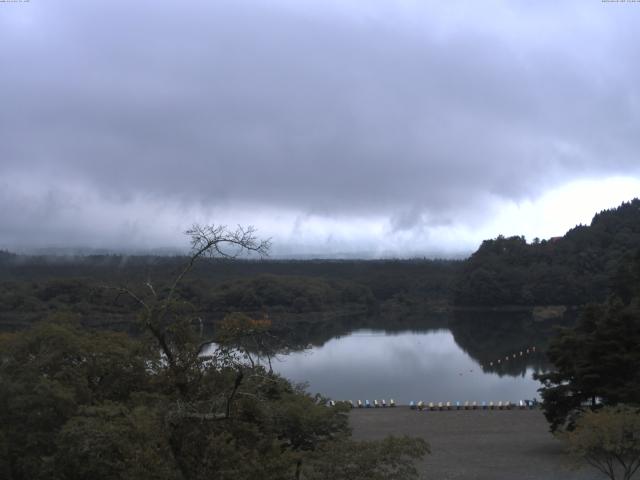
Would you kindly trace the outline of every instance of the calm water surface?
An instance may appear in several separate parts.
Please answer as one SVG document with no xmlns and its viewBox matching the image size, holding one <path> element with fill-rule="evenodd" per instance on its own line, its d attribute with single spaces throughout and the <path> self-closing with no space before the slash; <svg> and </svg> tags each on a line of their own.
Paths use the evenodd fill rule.
<svg viewBox="0 0 640 480">
<path fill-rule="evenodd" d="M 511 365 L 520 364 L 516 374 L 507 375 L 483 370 L 480 364 L 459 347 L 450 331 L 445 329 L 436 331 L 387 333 L 383 330 L 357 330 L 347 335 L 331 339 L 322 346 L 280 357 L 273 364 L 274 369 L 294 382 L 308 382 L 310 392 L 317 392 L 336 400 L 345 400 L 394 398 L 398 404 L 407 404 L 410 400 L 439 401 L 513 401 L 536 398 L 540 383 L 531 379 L 534 368 L 527 365 L 529 356 L 525 354 L 520 358 L 518 349 L 514 350 L 518 357 L 514 359 L 510 358 Z"/>
</svg>

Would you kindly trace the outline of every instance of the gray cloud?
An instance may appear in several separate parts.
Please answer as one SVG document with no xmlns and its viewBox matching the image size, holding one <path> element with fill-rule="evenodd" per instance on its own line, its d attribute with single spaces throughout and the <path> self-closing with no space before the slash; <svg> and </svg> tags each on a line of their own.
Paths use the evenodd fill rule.
<svg viewBox="0 0 640 480">
<path fill-rule="evenodd" d="M 185 212 L 194 207 L 214 212 L 228 208 L 250 212 L 260 208 L 291 211 L 327 219 L 386 218 L 392 231 L 428 233 L 429 228 L 474 220 L 494 197 L 519 202 L 574 179 L 602 175 L 640 175 L 638 160 L 640 107 L 637 21 L 640 11 L 636 5 L 615 6 L 596 2 L 535 2 L 433 4 L 385 2 L 265 2 L 235 0 L 211 2 L 36 2 L 0 5 L 0 64 L 3 71 L 0 93 L 0 168 L 6 208 L 0 214 L 0 243 L 21 240 L 39 225 L 62 243 L 68 236 L 85 240 L 105 233 L 93 224 L 72 224 L 73 212 L 89 204 L 110 206 L 112 227 L 120 231 L 151 212 L 130 207 L 142 197 L 148 199 L 148 209 L 161 204 Z M 31 189 L 27 194 L 10 183 L 12 178 L 27 178 Z M 289 229 L 296 233 L 303 227 L 294 217 Z"/>
</svg>

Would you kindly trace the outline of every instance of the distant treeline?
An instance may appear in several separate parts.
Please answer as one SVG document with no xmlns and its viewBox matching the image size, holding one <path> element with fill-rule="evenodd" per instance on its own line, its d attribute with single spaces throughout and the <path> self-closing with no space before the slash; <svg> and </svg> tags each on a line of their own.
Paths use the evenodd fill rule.
<svg viewBox="0 0 640 480">
<path fill-rule="evenodd" d="M 485 241 L 468 260 L 242 260 L 206 259 L 197 264 L 188 280 L 181 285 L 180 296 L 186 308 L 202 313 L 205 320 L 236 311 L 271 313 L 351 312 L 376 313 L 399 319 L 420 316 L 426 311 L 445 311 L 452 306 L 475 307 L 554 305 L 579 305 L 603 301 L 612 289 L 623 290 L 630 274 L 626 270 L 630 259 L 640 248 L 640 200 L 635 199 L 614 209 L 596 214 L 590 226 L 577 226 L 561 237 L 527 243 L 524 237 L 501 237 Z M 184 265 L 186 257 L 99 255 L 69 257 L 59 256 L 29 256 L 0 251 L 0 325 L 28 323 L 60 310 L 72 311 L 94 324 L 129 322 L 137 311 L 130 299 L 119 297 L 113 287 L 125 286 L 129 289 L 146 291 L 148 282 L 158 291 L 168 287 L 168 283 Z"/>
<path fill-rule="evenodd" d="M 614 209 L 603 211 L 595 215 L 590 226 L 577 226 L 561 237 L 527 243 L 523 237 L 502 237 L 484 241 L 480 247 L 463 265 L 454 289 L 454 302 L 458 305 L 488 306 L 507 305 L 581 305 L 593 302 L 602 302 L 614 287 L 618 290 L 629 278 L 628 266 L 640 247 L 640 200 L 635 199 Z"/>
<path fill-rule="evenodd" d="M 199 313 L 205 321 L 214 321 L 231 312 L 240 311 L 263 315 L 288 313 L 345 312 L 371 314 L 381 311 L 393 316 L 409 314 L 427 307 L 441 310 L 450 303 L 451 286 L 461 265 L 461 261 L 425 260 L 328 261 L 238 260 L 203 259 L 193 270 L 189 280 L 182 283 L 178 292 L 186 310 Z M 129 323 L 134 319 L 137 307 L 128 296 L 118 296 L 116 288 L 121 286 L 148 294 L 148 282 L 158 291 L 168 288 L 169 282 L 184 265 L 186 257 L 128 256 L 111 255 L 67 257 L 25 256 L 0 251 L 0 323 L 18 328 L 60 310 L 76 313 L 87 323 L 96 325 Z"/>
</svg>

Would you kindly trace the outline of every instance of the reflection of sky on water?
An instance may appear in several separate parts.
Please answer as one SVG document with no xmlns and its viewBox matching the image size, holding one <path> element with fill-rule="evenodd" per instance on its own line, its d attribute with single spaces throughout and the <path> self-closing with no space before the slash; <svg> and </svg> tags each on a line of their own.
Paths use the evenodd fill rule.
<svg viewBox="0 0 640 480">
<path fill-rule="evenodd" d="M 420 333 L 411 332 L 395 334 L 386 334 L 381 331 L 361 330 L 339 338 L 334 338 L 321 347 L 280 357 L 273 364 L 274 369 L 294 382 L 308 382 L 310 392 L 318 392 L 335 399 L 377 399 L 393 397 L 398 403 L 407 403 L 411 400 L 438 401 L 516 401 L 520 399 L 535 397 L 540 384 L 531 378 L 532 370 L 528 369 L 525 377 L 498 376 L 494 373 L 483 373 L 478 363 L 461 350 L 448 330 Z"/>
</svg>

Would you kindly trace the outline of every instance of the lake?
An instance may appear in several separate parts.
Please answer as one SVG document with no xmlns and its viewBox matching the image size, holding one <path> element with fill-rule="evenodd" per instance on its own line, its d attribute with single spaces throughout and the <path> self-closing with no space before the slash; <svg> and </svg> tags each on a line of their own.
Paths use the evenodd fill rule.
<svg viewBox="0 0 640 480">
<path fill-rule="evenodd" d="M 317 392 L 336 400 L 394 399 L 398 404 L 407 404 L 411 401 L 439 402 L 472 401 L 515 401 L 535 398 L 540 384 L 532 379 L 532 372 L 541 369 L 540 346 L 536 352 L 519 342 L 496 348 L 492 359 L 492 351 L 482 352 L 486 365 L 481 366 L 481 360 L 475 359 L 457 343 L 453 333 L 448 329 L 390 332 L 384 330 L 360 329 L 332 339 L 320 346 L 278 357 L 273 363 L 273 369 L 294 382 L 308 382 L 308 390 L 313 393 Z"/>
<path fill-rule="evenodd" d="M 272 335 L 281 336 L 290 353 L 277 355 L 271 363 L 274 370 L 295 383 L 306 383 L 309 393 L 319 393 L 334 400 L 388 400 L 393 398 L 397 404 L 407 404 L 411 401 L 440 402 L 516 402 L 520 400 L 539 398 L 540 383 L 532 378 L 533 373 L 548 371 L 551 367 L 544 353 L 558 326 L 571 326 L 575 321 L 575 317 L 544 319 L 536 318 L 530 310 L 482 309 L 478 310 L 457 310 L 446 313 L 417 313 L 411 316 L 318 317 L 303 314 L 282 320 Z"/>
<path fill-rule="evenodd" d="M 460 312 L 451 317 L 416 318 L 409 320 L 374 318 L 348 318 L 325 321 L 302 317 L 288 326 L 287 337 L 292 348 L 309 345 L 307 349 L 277 355 L 272 361 L 273 369 L 294 383 L 306 383 L 308 391 L 336 400 L 395 400 L 397 404 L 407 404 L 411 401 L 440 402 L 503 402 L 537 398 L 540 383 L 533 380 L 532 373 L 549 369 L 544 353 L 554 326 L 564 322 L 535 322 L 526 314 L 491 312 Z M 216 347 L 213 343 L 205 353 L 211 353 Z"/>
</svg>

